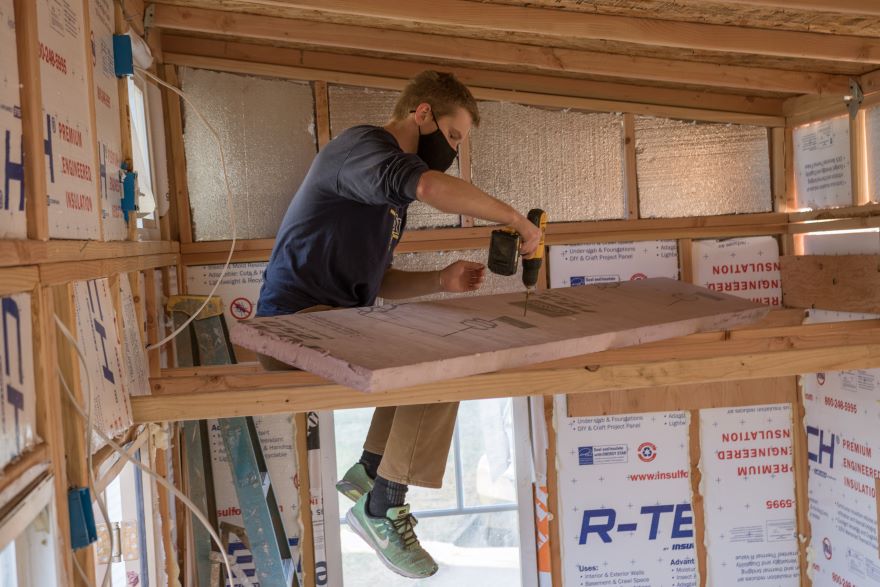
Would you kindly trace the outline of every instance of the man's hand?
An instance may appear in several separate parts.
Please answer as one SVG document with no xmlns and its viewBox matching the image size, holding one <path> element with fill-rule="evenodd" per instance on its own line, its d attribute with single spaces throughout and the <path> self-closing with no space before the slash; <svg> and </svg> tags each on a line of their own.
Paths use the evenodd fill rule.
<svg viewBox="0 0 880 587">
<path fill-rule="evenodd" d="M 483 282 L 486 267 L 482 264 L 463 260 L 458 260 L 440 271 L 440 281 L 441 291 L 454 293 L 474 291 L 478 289 Z"/>
<path fill-rule="evenodd" d="M 541 239 L 541 230 L 534 224 L 525 217 L 520 215 L 518 221 L 513 227 L 521 237 L 520 253 L 529 259 L 536 251 Z"/>
</svg>

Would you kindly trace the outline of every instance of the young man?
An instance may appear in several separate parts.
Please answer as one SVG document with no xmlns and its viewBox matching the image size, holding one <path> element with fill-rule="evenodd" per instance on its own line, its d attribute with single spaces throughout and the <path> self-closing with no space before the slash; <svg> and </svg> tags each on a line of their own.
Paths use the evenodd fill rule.
<svg viewBox="0 0 880 587">
<path fill-rule="evenodd" d="M 383 127 L 357 126 L 343 132 L 319 152 L 283 218 L 261 291 L 256 315 L 271 316 L 309 310 L 369 306 L 378 298 L 405 299 L 441 292 L 464 292 L 478 289 L 483 279 L 484 265 L 459 260 L 440 271 L 422 272 L 397 271 L 391 267 L 393 254 L 405 225 L 408 205 L 417 199 L 443 212 L 467 215 L 514 227 L 523 237 L 522 253 L 533 254 L 541 237 L 538 229 L 516 210 L 460 179 L 445 174 L 457 155 L 459 146 L 479 120 L 477 105 L 469 90 L 452 75 L 428 70 L 415 77 L 402 92 L 390 121 Z M 421 579 L 437 572 L 436 562 L 419 544 L 405 498 L 408 485 L 440 488 L 456 419 L 458 403 L 376 408 L 360 461 L 348 470 L 336 488 L 356 503 L 346 516 L 352 528 L 373 548 L 388 567 L 401 575 Z M 260 357 L 266 368 L 285 368 L 276 362 Z"/>
</svg>

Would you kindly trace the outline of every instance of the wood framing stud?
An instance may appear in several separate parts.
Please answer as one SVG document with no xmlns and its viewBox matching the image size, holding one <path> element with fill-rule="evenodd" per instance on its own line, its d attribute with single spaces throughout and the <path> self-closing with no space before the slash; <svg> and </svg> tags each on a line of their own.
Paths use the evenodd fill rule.
<svg viewBox="0 0 880 587">
<path fill-rule="evenodd" d="M 300 509 L 299 514 L 302 533 L 300 537 L 300 551 L 302 559 L 302 567 L 304 587 L 316 587 L 316 563 L 314 547 L 314 539 L 311 506 L 312 502 L 307 442 L 308 424 L 308 417 L 306 413 L 299 413 L 294 416 L 295 428 L 295 444 L 297 468 L 296 478 L 298 485 Z M 326 499 L 336 499 L 335 495 L 323 497 Z"/>
<path fill-rule="evenodd" d="M 705 542 L 706 520 L 704 509 L 704 498 L 701 490 L 702 474 L 700 467 L 701 459 L 700 416 L 699 410 L 690 410 L 689 415 L 690 420 L 689 427 L 689 454 L 691 489 L 691 499 L 693 519 L 693 535 L 697 561 L 696 565 L 701 587 L 706 587 L 708 577 L 707 550 Z"/>
</svg>

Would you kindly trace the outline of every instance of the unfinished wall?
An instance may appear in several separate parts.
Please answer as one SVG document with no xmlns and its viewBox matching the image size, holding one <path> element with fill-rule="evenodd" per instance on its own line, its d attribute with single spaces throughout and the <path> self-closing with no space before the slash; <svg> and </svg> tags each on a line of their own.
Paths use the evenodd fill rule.
<svg viewBox="0 0 880 587">
<path fill-rule="evenodd" d="M 624 214 L 623 167 L 623 116 L 615 114 L 599 114 L 565 110 L 549 110 L 509 103 L 480 102 L 482 125 L 472 131 L 471 152 L 471 174 L 474 185 L 508 203 L 524 214 L 531 208 L 542 207 L 552 222 L 622 218 Z"/>
<path fill-rule="evenodd" d="M 640 217 L 679 217 L 764 212 L 772 210 L 770 191 L 770 172 L 767 130 L 762 127 L 693 122 L 638 116 L 635 125 L 640 209 Z"/>
<path fill-rule="evenodd" d="M 331 135 L 335 137 L 350 127 L 363 124 L 383 127 L 391 118 L 399 92 L 395 91 L 337 85 L 331 85 L 328 87 Z M 460 225 L 460 216 L 442 213 L 420 202 L 415 202 L 408 208 L 407 219 L 408 229 L 423 228 L 451 227 Z M 446 173 L 460 178 L 460 166 L 457 158 Z"/>
<path fill-rule="evenodd" d="M 0 0 L 0 13 L 7 22 L 11 22 L 12 26 L 0 26 L 0 70 L 3 74 L 0 78 L 0 140 L 3 146 L 3 182 L 0 186 L 0 238 L 12 238 L 21 239 L 27 236 L 25 205 L 23 155 L 23 143 L 17 59 L 16 36 L 12 0 Z"/>
<path fill-rule="evenodd" d="M 314 102 L 311 87 L 307 84 L 283 80 L 259 78 L 194 69 L 182 68 L 180 73 L 182 88 L 220 134 L 225 153 L 239 239 L 273 238 L 289 203 L 305 175 L 316 153 L 314 133 Z M 187 162 L 187 177 L 195 241 L 230 239 L 232 233 L 217 145 L 213 137 L 188 104 L 185 108 L 185 142 Z"/>
<path fill-rule="evenodd" d="M 849 117 L 843 116 L 796 127 L 793 132 L 794 152 L 795 182 L 798 208 L 808 208 L 817 209 L 852 205 L 852 185 Z"/>
</svg>

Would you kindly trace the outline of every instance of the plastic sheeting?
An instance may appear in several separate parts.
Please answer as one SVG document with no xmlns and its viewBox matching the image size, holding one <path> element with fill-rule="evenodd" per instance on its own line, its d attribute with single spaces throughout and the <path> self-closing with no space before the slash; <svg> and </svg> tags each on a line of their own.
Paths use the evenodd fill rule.
<svg viewBox="0 0 880 587">
<path fill-rule="evenodd" d="M 553 222 L 623 218 L 625 210 L 623 156 L 623 116 L 616 114 L 599 114 L 570 111 L 548 110 L 508 103 L 481 102 L 482 124 L 472 132 L 471 179 L 476 186 L 505 201 L 523 213 L 534 207 L 542 207 Z"/>
<path fill-rule="evenodd" d="M 769 153 L 767 130 L 762 127 L 690 122 L 648 117 L 636 117 L 637 166 L 641 217 L 680 217 L 772 211 Z"/>
<path fill-rule="evenodd" d="M 403 253 L 395 256 L 392 267 L 397 270 L 416 271 L 432 271 L 439 270 L 461 259 L 486 264 L 488 257 L 488 249 L 470 249 L 472 250 L 413 253 Z M 476 292 L 460 293 L 456 294 L 444 293 L 418 298 L 420 300 L 443 299 L 466 296 L 497 294 L 524 291 L 524 286 L 521 282 L 521 265 L 517 274 L 512 276 L 500 276 L 492 273 L 486 268 L 484 285 Z"/>
<path fill-rule="evenodd" d="M 305 175 L 316 153 L 314 133 L 314 99 L 310 85 L 291 81 L 252 77 L 194 69 L 181 68 L 182 88 L 220 135 L 223 142 L 239 239 L 273 238 L 290 201 Z M 232 227 L 226 205 L 226 191 L 217 147 L 213 137 L 189 105 L 185 105 L 185 142 L 188 182 L 195 241 L 230 239 L 232 235 Z"/>
<path fill-rule="evenodd" d="M 868 183 L 869 193 L 869 197 L 872 202 L 880 202 L 880 105 L 867 110 L 866 114 L 867 134 Z"/>
<path fill-rule="evenodd" d="M 383 126 L 390 120 L 399 92 L 358 87 L 331 85 L 329 89 L 329 100 L 331 135 L 335 137 L 350 127 L 363 124 Z M 430 228 L 460 226 L 460 216 L 442 213 L 420 202 L 414 202 L 409 208 L 407 216 L 407 228 Z M 447 172 L 451 175 L 460 177 L 458 159 Z"/>
</svg>

